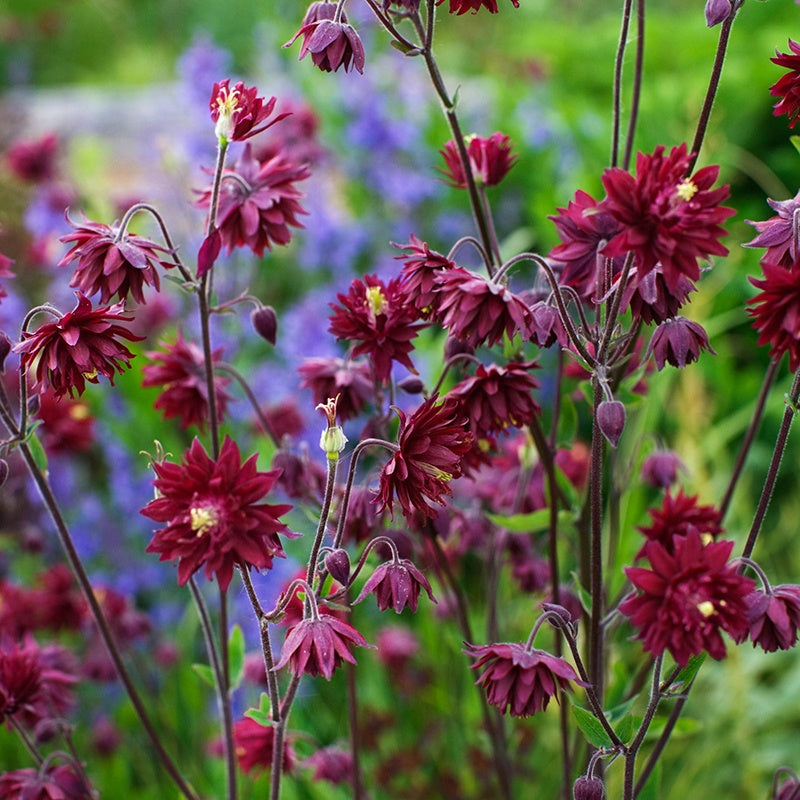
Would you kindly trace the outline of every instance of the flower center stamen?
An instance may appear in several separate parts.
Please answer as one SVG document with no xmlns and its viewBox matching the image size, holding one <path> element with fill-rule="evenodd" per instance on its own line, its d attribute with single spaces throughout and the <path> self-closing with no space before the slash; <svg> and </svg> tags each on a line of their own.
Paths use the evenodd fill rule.
<svg viewBox="0 0 800 800">
<path fill-rule="evenodd" d="M 372 314 L 376 316 L 385 312 L 387 306 L 387 302 L 380 286 L 374 286 L 366 288 L 366 298 L 368 306 Z"/>
<path fill-rule="evenodd" d="M 707 618 L 711 616 L 715 613 L 715 608 L 714 604 L 710 601 L 706 600 L 701 602 L 697 604 L 697 609 L 703 616 Z"/>
<path fill-rule="evenodd" d="M 678 198 L 687 202 L 691 200 L 697 192 L 698 188 L 691 180 L 687 178 L 678 185 L 676 189 L 676 194 Z"/>
<path fill-rule="evenodd" d="M 216 510 L 208 506 L 202 506 L 200 507 L 194 507 L 190 508 L 191 525 L 191 530 L 195 532 L 198 538 L 207 533 L 217 525 L 219 521 L 219 516 Z"/>
</svg>

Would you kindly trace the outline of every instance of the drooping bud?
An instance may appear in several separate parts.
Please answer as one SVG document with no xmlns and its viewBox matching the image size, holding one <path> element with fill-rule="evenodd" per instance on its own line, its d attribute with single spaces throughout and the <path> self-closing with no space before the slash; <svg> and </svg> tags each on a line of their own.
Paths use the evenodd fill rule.
<svg viewBox="0 0 800 800">
<path fill-rule="evenodd" d="M 325 568 L 334 579 L 345 586 L 348 584 L 349 580 L 351 566 L 349 556 L 346 550 L 339 548 L 326 553 L 324 559 Z"/>
<path fill-rule="evenodd" d="M 573 788 L 573 796 L 574 800 L 604 800 L 605 796 L 605 791 L 603 782 L 599 778 L 582 776 L 575 781 Z"/>
<path fill-rule="evenodd" d="M 270 306 L 263 306 L 251 312 L 251 322 L 255 330 L 261 337 L 274 346 L 276 342 L 277 328 L 277 317 L 274 309 Z"/>
<path fill-rule="evenodd" d="M 418 376 L 408 376 L 397 383 L 397 388 L 408 394 L 421 394 L 424 390 L 424 383 Z"/>
<path fill-rule="evenodd" d="M 597 418 L 597 422 L 600 430 L 612 446 L 616 448 L 618 444 L 625 426 L 626 414 L 624 404 L 618 401 L 603 401 L 598 405 L 596 414 Z"/>
</svg>

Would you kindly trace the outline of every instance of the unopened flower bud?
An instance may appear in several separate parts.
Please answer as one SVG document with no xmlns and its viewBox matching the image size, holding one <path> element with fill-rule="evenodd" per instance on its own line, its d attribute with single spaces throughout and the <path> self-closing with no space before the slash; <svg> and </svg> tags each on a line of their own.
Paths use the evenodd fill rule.
<svg viewBox="0 0 800 800">
<path fill-rule="evenodd" d="M 347 585 L 349 581 L 350 571 L 350 560 L 346 550 L 339 548 L 326 553 L 324 560 L 325 567 L 331 576 L 337 581 L 343 585 Z"/>
<path fill-rule="evenodd" d="M 603 781 L 594 777 L 582 776 L 575 781 L 573 788 L 573 796 L 574 800 L 604 800 L 605 796 L 605 791 Z"/>
<path fill-rule="evenodd" d="M 261 337 L 274 346 L 276 342 L 277 326 L 277 319 L 275 311 L 271 306 L 263 306 L 251 312 L 251 321 L 254 329 Z"/>
<path fill-rule="evenodd" d="M 328 424 L 327 428 L 323 430 L 320 439 L 320 447 L 326 454 L 330 461 L 337 461 L 339 454 L 344 448 L 348 440 L 343 431 L 342 427 L 336 423 L 336 419 L 338 396 L 335 398 L 329 398 L 327 403 L 316 405 L 317 410 L 322 410 L 325 414 L 327 418 Z"/>
<path fill-rule="evenodd" d="M 618 444 L 625 426 L 626 414 L 624 404 L 618 401 L 602 401 L 597 408 L 597 422 L 600 430 L 612 446 L 616 448 Z"/>
<path fill-rule="evenodd" d="M 397 383 L 397 387 L 406 393 L 411 394 L 421 394 L 424 389 L 424 384 L 422 380 L 415 376 L 409 376 Z"/>
</svg>

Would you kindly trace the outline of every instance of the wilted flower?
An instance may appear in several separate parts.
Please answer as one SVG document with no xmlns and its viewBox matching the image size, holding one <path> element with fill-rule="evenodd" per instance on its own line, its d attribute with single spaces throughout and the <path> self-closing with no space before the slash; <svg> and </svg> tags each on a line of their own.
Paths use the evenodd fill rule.
<svg viewBox="0 0 800 800">
<path fill-rule="evenodd" d="M 541 414 L 541 409 L 531 393 L 540 387 L 538 382 L 529 371 L 538 366 L 535 361 L 517 363 L 509 363 L 503 366 L 493 365 L 478 365 L 474 376 L 465 379 L 451 389 L 447 396 L 458 399 L 461 410 L 469 421 L 469 429 L 476 438 L 483 438 L 488 434 L 502 432 L 510 426 L 521 427 L 532 422 L 535 417 Z"/>
<path fill-rule="evenodd" d="M 99 383 L 98 376 L 103 374 L 113 384 L 114 375 L 130 365 L 133 354 L 119 342 L 119 338 L 135 341 L 142 339 L 117 322 L 129 322 L 133 317 L 124 314 L 122 303 L 94 309 L 90 301 L 81 292 L 76 292 L 77 304 L 73 310 L 62 315 L 57 322 L 45 322 L 35 332 L 23 332 L 23 340 L 13 347 L 13 351 L 21 355 L 21 368 L 34 378 L 33 391 L 41 391 L 49 385 L 57 396 L 83 394 L 86 382 Z"/>
<path fill-rule="evenodd" d="M 233 168 L 224 170 L 220 192 L 217 222 L 221 245 L 230 253 L 237 247 L 246 246 L 260 257 L 275 244 L 286 245 L 291 239 L 290 227 L 303 228 L 297 216 L 306 213 L 298 201 L 304 196 L 294 184 L 309 177 L 309 171 L 305 165 L 300 166 L 287 162 L 279 155 L 261 163 L 253 154 L 248 142 Z M 212 193 L 210 186 L 201 193 L 197 205 L 208 209 Z"/>
<path fill-rule="evenodd" d="M 508 136 L 500 132 L 496 132 L 487 138 L 472 135 L 464 138 L 471 171 L 477 183 L 487 186 L 494 186 L 500 183 L 516 162 L 516 154 L 511 153 L 511 143 Z M 446 168 L 444 172 L 452 186 L 456 188 L 467 188 L 467 180 L 457 145 L 453 140 L 447 142 L 440 152 L 445 162 Z"/>
<path fill-rule="evenodd" d="M 277 98 L 273 97 L 268 101 L 258 95 L 257 87 L 247 87 L 239 80 L 231 90 L 229 78 L 214 84 L 209 103 L 209 108 L 212 120 L 215 124 L 215 132 L 218 138 L 226 142 L 233 141 L 241 141 L 262 132 L 286 116 L 282 114 L 265 124 L 274 109 Z"/>
<path fill-rule="evenodd" d="M 434 395 L 426 400 L 410 417 L 399 409 L 400 425 L 398 436 L 398 449 L 381 472 L 378 499 L 381 509 L 392 508 L 394 496 L 399 501 L 403 515 L 409 520 L 413 520 L 417 512 L 434 519 L 438 512 L 433 504 L 445 505 L 444 497 L 450 494 L 449 481 L 462 475 L 461 459 L 471 447 L 472 436 L 467 429 L 467 420 L 460 412 L 458 403 L 450 397 L 438 403 L 438 396 Z"/>
<path fill-rule="evenodd" d="M 408 301 L 399 279 L 392 279 L 385 283 L 374 275 L 365 275 L 364 280 L 354 279 L 347 294 L 336 294 L 341 305 L 329 303 L 332 310 L 329 331 L 339 339 L 356 343 L 352 353 L 353 358 L 367 353 L 373 365 L 375 380 L 384 383 L 389 380 L 393 361 L 397 361 L 415 374 L 416 370 L 409 356 L 413 348 L 411 341 L 417 336 L 420 326 L 417 322 L 418 314 Z"/>
<path fill-rule="evenodd" d="M 202 430 L 208 422 L 209 407 L 204 354 L 195 343 L 185 341 L 179 330 L 175 343 L 159 342 L 165 351 L 148 351 L 145 356 L 155 363 L 146 365 L 143 369 L 142 387 L 161 387 L 162 391 L 154 403 L 154 408 L 161 410 L 166 419 L 179 419 L 182 430 L 196 424 Z M 220 423 L 224 418 L 230 397 L 225 388 L 232 380 L 215 373 L 214 379 L 217 419 Z M 215 365 L 221 360 L 222 348 L 212 352 L 212 361 Z"/>
<path fill-rule="evenodd" d="M 227 590 L 235 566 L 260 569 L 271 569 L 273 558 L 285 556 L 278 534 L 293 536 L 277 517 L 291 510 L 289 505 L 258 504 L 274 487 L 278 472 L 257 472 L 255 454 L 242 463 L 237 443 L 226 437 L 217 460 L 212 460 L 196 438 L 179 465 L 164 460 L 153 464 L 156 477 L 153 483 L 159 495 L 141 510 L 142 514 L 167 526 L 155 532 L 146 552 L 160 553 L 160 560 L 178 560 L 178 583 L 183 586 L 201 567 L 209 580 L 215 574 L 222 590 Z"/>
<path fill-rule="evenodd" d="M 263 725 L 247 716 L 235 723 L 233 727 L 233 733 L 236 757 L 240 768 L 246 773 L 268 770 L 272 768 L 274 748 L 274 728 L 270 725 Z M 293 771 L 296 759 L 294 751 L 288 741 L 284 740 L 284 748 L 282 769 L 284 773 L 289 774 Z"/>
<path fill-rule="evenodd" d="M 773 652 L 777 650 L 788 650 L 796 644 L 800 624 L 800 585 L 781 585 L 761 590 L 756 590 L 746 597 L 747 613 L 749 628 L 749 636 L 754 646 L 758 645 L 766 652 Z"/>
<path fill-rule="evenodd" d="M 719 166 L 707 166 L 688 178 L 687 174 L 692 158 L 687 152 L 686 145 L 682 144 L 666 155 L 664 146 L 658 146 L 652 155 L 641 153 L 637 156 L 636 177 L 618 167 L 606 170 L 602 178 L 608 196 L 599 206 L 619 222 L 622 228 L 601 251 L 606 256 L 619 257 L 634 251 L 637 274 L 640 278 L 660 264 L 667 287 L 671 290 L 677 289 L 681 275 L 695 282 L 701 276 L 697 259 L 717 255 L 726 255 L 729 251 L 718 242 L 726 231 L 719 225 L 736 211 L 719 205 L 730 194 L 727 186 L 711 190 L 718 176 Z"/>
<path fill-rule="evenodd" d="M 758 345 L 770 345 L 770 355 L 774 360 L 779 358 L 788 351 L 790 368 L 794 372 L 800 367 L 800 338 L 797 333 L 800 329 L 800 268 L 789 269 L 769 263 L 762 263 L 764 279 L 749 278 L 750 282 L 762 292 L 748 300 L 748 312 L 754 319 L 753 325 L 759 332 Z"/>
<path fill-rule="evenodd" d="M 429 582 L 423 573 L 409 559 L 394 559 L 380 565 L 367 580 L 359 595 L 354 602 L 358 603 L 371 593 L 375 594 L 378 608 L 383 611 L 391 607 L 398 615 L 407 605 L 416 613 L 421 588 L 425 590 L 430 600 L 435 602 Z"/>
<path fill-rule="evenodd" d="M 570 681 L 582 686 L 588 685 L 581 681 L 572 666 L 564 660 L 543 651 L 527 647 L 521 643 L 503 643 L 480 646 L 465 643 L 467 648 L 464 652 L 476 661 L 470 667 L 477 670 L 486 668 L 475 683 L 485 689 L 488 702 L 504 714 L 508 711 L 514 717 L 526 717 L 546 709 L 551 697 L 558 697 L 559 690 L 571 690 Z"/>
<path fill-rule="evenodd" d="M 282 648 L 280 658 L 272 669 L 276 671 L 289 664 L 293 673 L 298 676 L 305 673 L 314 677 L 322 675 L 329 681 L 334 671 L 344 660 L 355 665 L 356 661 L 349 649 L 352 645 L 370 647 L 359 632 L 349 624 L 329 614 L 323 613 L 301 620 L 289 630 Z"/>
<path fill-rule="evenodd" d="M 691 657 L 705 650 L 715 659 L 720 660 L 725 656 L 725 646 L 719 631 L 725 630 L 736 641 L 741 641 L 749 631 L 746 596 L 754 590 L 754 582 L 738 573 L 735 565 L 728 563 L 734 542 L 730 541 L 710 542 L 704 545 L 697 529 L 691 529 L 685 537 L 674 537 L 671 554 L 660 541 L 648 541 L 643 552 L 653 569 L 633 567 L 625 569 L 626 575 L 640 593 L 627 598 L 619 607 L 638 631 L 635 638 L 643 640 L 644 649 L 656 658 L 667 649 L 680 667 L 685 667 Z"/>
<path fill-rule="evenodd" d="M 790 71 L 782 76 L 770 89 L 770 94 L 781 99 L 774 105 L 773 116 L 779 116 L 784 114 L 788 116 L 790 130 L 796 124 L 798 115 L 800 111 L 800 43 L 789 39 L 787 43 L 792 53 L 782 53 L 776 50 L 776 57 L 769 59 L 775 64 Z"/>
<path fill-rule="evenodd" d="M 778 214 L 765 221 L 746 221 L 759 232 L 756 237 L 742 246 L 755 248 L 762 247 L 767 248 L 760 260 L 762 264 L 766 263 L 791 268 L 798 260 L 798 244 L 800 240 L 800 191 L 793 198 L 782 201 L 767 199 L 767 203 Z"/>
<path fill-rule="evenodd" d="M 157 266 L 168 268 L 174 265 L 161 259 L 158 253 L 168 253 L 167 249 L 150 240 L 125 231 L 121 236 L 118 227 L 86 220 L 82 223 L 76 223 L 67 217 L 67 221 L 75 230 L 59 239 L 64 243 L 72 243 L 72 247 L 58 263 L 58 268 L 77 262 L 74 273 L 69 285 L 90 296 L 100 292 L 99 302 L 105 303 L 115 296 L 122 302 L 130 295 L 139 303 L 145 302 L 142 289 L 144 284 L 159 290 L 160 284 Z"/>
<path fill-rule="evenodd" d="M 682 368 L 691 363 L 698 360 L 700 352 L 704 349 L 716 355 L 710 344 L 706 333 L 702 326 L 683 317 L 679 316 L 667 320 L 659 325 L 653 334 L 648 349 L 653 355 L 658 370 L 662 370 L 666 362 L 677 368 Z"/>
</svg>

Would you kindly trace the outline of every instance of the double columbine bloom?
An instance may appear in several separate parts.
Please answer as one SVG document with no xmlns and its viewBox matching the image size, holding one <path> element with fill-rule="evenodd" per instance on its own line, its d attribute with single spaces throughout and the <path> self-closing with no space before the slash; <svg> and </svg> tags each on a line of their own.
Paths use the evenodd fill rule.
<svg viewBox="0 0 800 800">
<path fill-rule="evenodd" d="M 267 121 L 274 110 L 276 98 L 272 97 L 267 101 L 258 95 L 257 87 L 246 87 L 242 82 L 238 82 L 231 89 L 229 78 L 214 84 L 209 104 L 210 115 L 215 125 L 215 132 L 220 142 L 242 141 L 264 131 L 287 115 L 283 114 Z"/>
<path fill-rule="evenodd" d="M 274 486 L 278 476 L 277 472 L 257 472 L 255 455 L 242 462 L 238 446 L 226 436 L 218 458 L 213 460 L 196 438 L 179 465 L 165 460 L 153 464 L 156 477 L 154 484 L 158 496 L 141 510 L 142 515 L 166 525 L 155 533 L 146 551 L 160 554 L 160 560 L 178 560 L 178 585 L 183 585 L 201 568 L 208 579 L 216 577 L 222 590 L 226 590 L 232 578 L 234 567 L 262 569 L 271 568 L 274 557 L 286 557 L 278 534 L 295 537 L 278 518 L 290 510 L 290 506 L 261 503 Z"/>
</svg>

